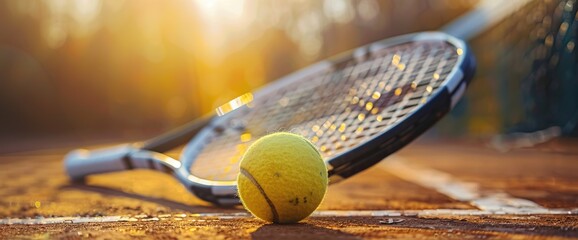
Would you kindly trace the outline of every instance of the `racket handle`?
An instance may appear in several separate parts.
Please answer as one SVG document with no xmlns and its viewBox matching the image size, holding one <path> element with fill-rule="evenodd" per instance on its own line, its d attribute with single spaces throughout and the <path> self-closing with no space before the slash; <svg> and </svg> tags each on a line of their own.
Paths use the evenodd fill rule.
<svg viewBox="0 0 578 240">
<path fill-rule="evenodd" d="M 94 150 L 78 149 L 69 152 L 65 157 L 65 167 L 67 173 L 72 180 L 81 180 L 88 175 L 101 173 L 121 171 L 130 169 L 130 164 L 128 167 L 126 160 L 129 154 L 137 150 L 132 144 L 125 144 L 112 147 Z"/>
</svg>

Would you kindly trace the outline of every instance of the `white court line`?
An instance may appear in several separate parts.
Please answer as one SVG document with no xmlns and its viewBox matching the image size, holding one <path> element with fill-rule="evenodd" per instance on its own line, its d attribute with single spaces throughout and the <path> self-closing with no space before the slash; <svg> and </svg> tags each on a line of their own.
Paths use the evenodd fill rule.
<svg viewBox="0 0 578 240">
<path fill-rule="evenodd" d="M 216 213 L 194 214 L 166 214 L 155 216 L 146 216 L 142 215 L 132 216 L 110 216 L 88 217 L 57 217 L 45 218 L 41 217 L 33 218 L 10 218 L 0 219 L 0 225 L 26 225 L 59 224 L 99 223 L 122 222 L 138 222 L 165 221 L 169 220 L 176 221 L 204 222 L 248 218 L 253 218 L 248 212 L 239 212 L 237 213 Z M 545 209 L 539 212 L 533 211 L 530 212 L 518 211 L 510 213 L 488 211 L 472 209 L 437 209 L 433 210 L 336 210 L 323 210 L 315 211 L 310 218 L 331 217 L 436 217 L 498 215 L 522 215 L 526 216 L 536 214 L 563 215 L 578 215 L 578 209 Z"/>
<path fill-rule="evenodd" d="M 530 200 L 513 197 L 502 191 L 498 190 L 482 190 L 477 183 L 462 181 L 445 172 L 416 166 L 406 163 L 402 157 L 396 156 L 391 156 L 377 166 L 407 181 L 436 191 L 458 201 L 467 202 L 482 211 L 497 214 L 547 214 L 553 210 L 558 211 L 558 210 L 545 208 Z"/>
</svg>

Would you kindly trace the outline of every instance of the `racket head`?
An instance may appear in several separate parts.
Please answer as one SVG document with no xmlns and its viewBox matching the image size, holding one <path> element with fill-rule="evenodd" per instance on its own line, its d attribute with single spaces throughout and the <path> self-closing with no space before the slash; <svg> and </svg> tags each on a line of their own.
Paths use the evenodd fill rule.
<svg viewBox="0 0 578 240">
<path fill-rule="evenodd" d="M 474 58 L 463 41 L 439 32 L 423 32 L 384 40 L 364 46 L 330 59 L 318 63 L 287 76 L 254 92 L 253 101 L 225 115 L 216 117 L 190 141 L 182 152 L 179 173 L 189 184 L 190 190 L 202 199 L 220 204 L 238 203 L 235 184 L 241 158 L 250 144 L 262 136 L 275 132 L 286 131 L 299 134 L 311 140 L 320 151 L 329 169 L 330 183 L 334 183 L 366 169 L 407 144 L 428 129 L 455 105 L 464 92 L 473 74 L 475 66 Z"/>
</svg>

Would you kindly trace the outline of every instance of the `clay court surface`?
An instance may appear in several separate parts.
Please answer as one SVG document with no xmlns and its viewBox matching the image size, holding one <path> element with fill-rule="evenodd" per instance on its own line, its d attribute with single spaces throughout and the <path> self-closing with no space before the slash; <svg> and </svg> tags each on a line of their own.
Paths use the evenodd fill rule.
<svg viewBox="0 0 578 240">
<path fill-rule="evenodd" d="M 285 225 L 267 224 L 252 217 L 240 207 L 224 208 L 210 205 L 194 197 L 169 175 L 145 170 L 90 176 L 85 184 L 71 183 L 63 170 L 62 157 L 70 149 L 87 143 L 61 143 L 52 141 L 47 149 L 30 151 L 32 143 L 7 143 L 3 145 L 0 163 L 0 239 L 26 238 L 86 238 L 107 239 L 130 238 L 162 238 L 166 239 L 189 238 L 233 239 L 247 238 L 262 239 L 425 239 L 436 238 L 459 239 L 578 239 L 578 143 L 574 140 L 555 140 L 535 147 L 501 152 L 487 145 L 487 141 L 435 141 L 422 139 L 360 174 L 330 187 L 323 203 L 315 214 L 299 224 Z M 107 140 L 105 145 L 117 142 Z"/>
</svg>

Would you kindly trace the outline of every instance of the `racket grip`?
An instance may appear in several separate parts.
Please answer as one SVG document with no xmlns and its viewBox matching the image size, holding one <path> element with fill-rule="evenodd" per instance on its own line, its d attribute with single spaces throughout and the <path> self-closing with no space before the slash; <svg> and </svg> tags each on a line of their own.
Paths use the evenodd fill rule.
<svg viewBox="0 0 578 240">
<path fill-rule="evenodd" d="M 130 166 L 127 166 L 126 160 L 129 155 L 137 149 L 130 144 L 125 144 L 112 147 L 94 150 L 78 149 L 69 152 L 65 157 L 65 168 L 67 173 L 72 180 L 81 180 L 88 175 L 100 173 L 121 171 L 130 169 Z"/>
</svg>

